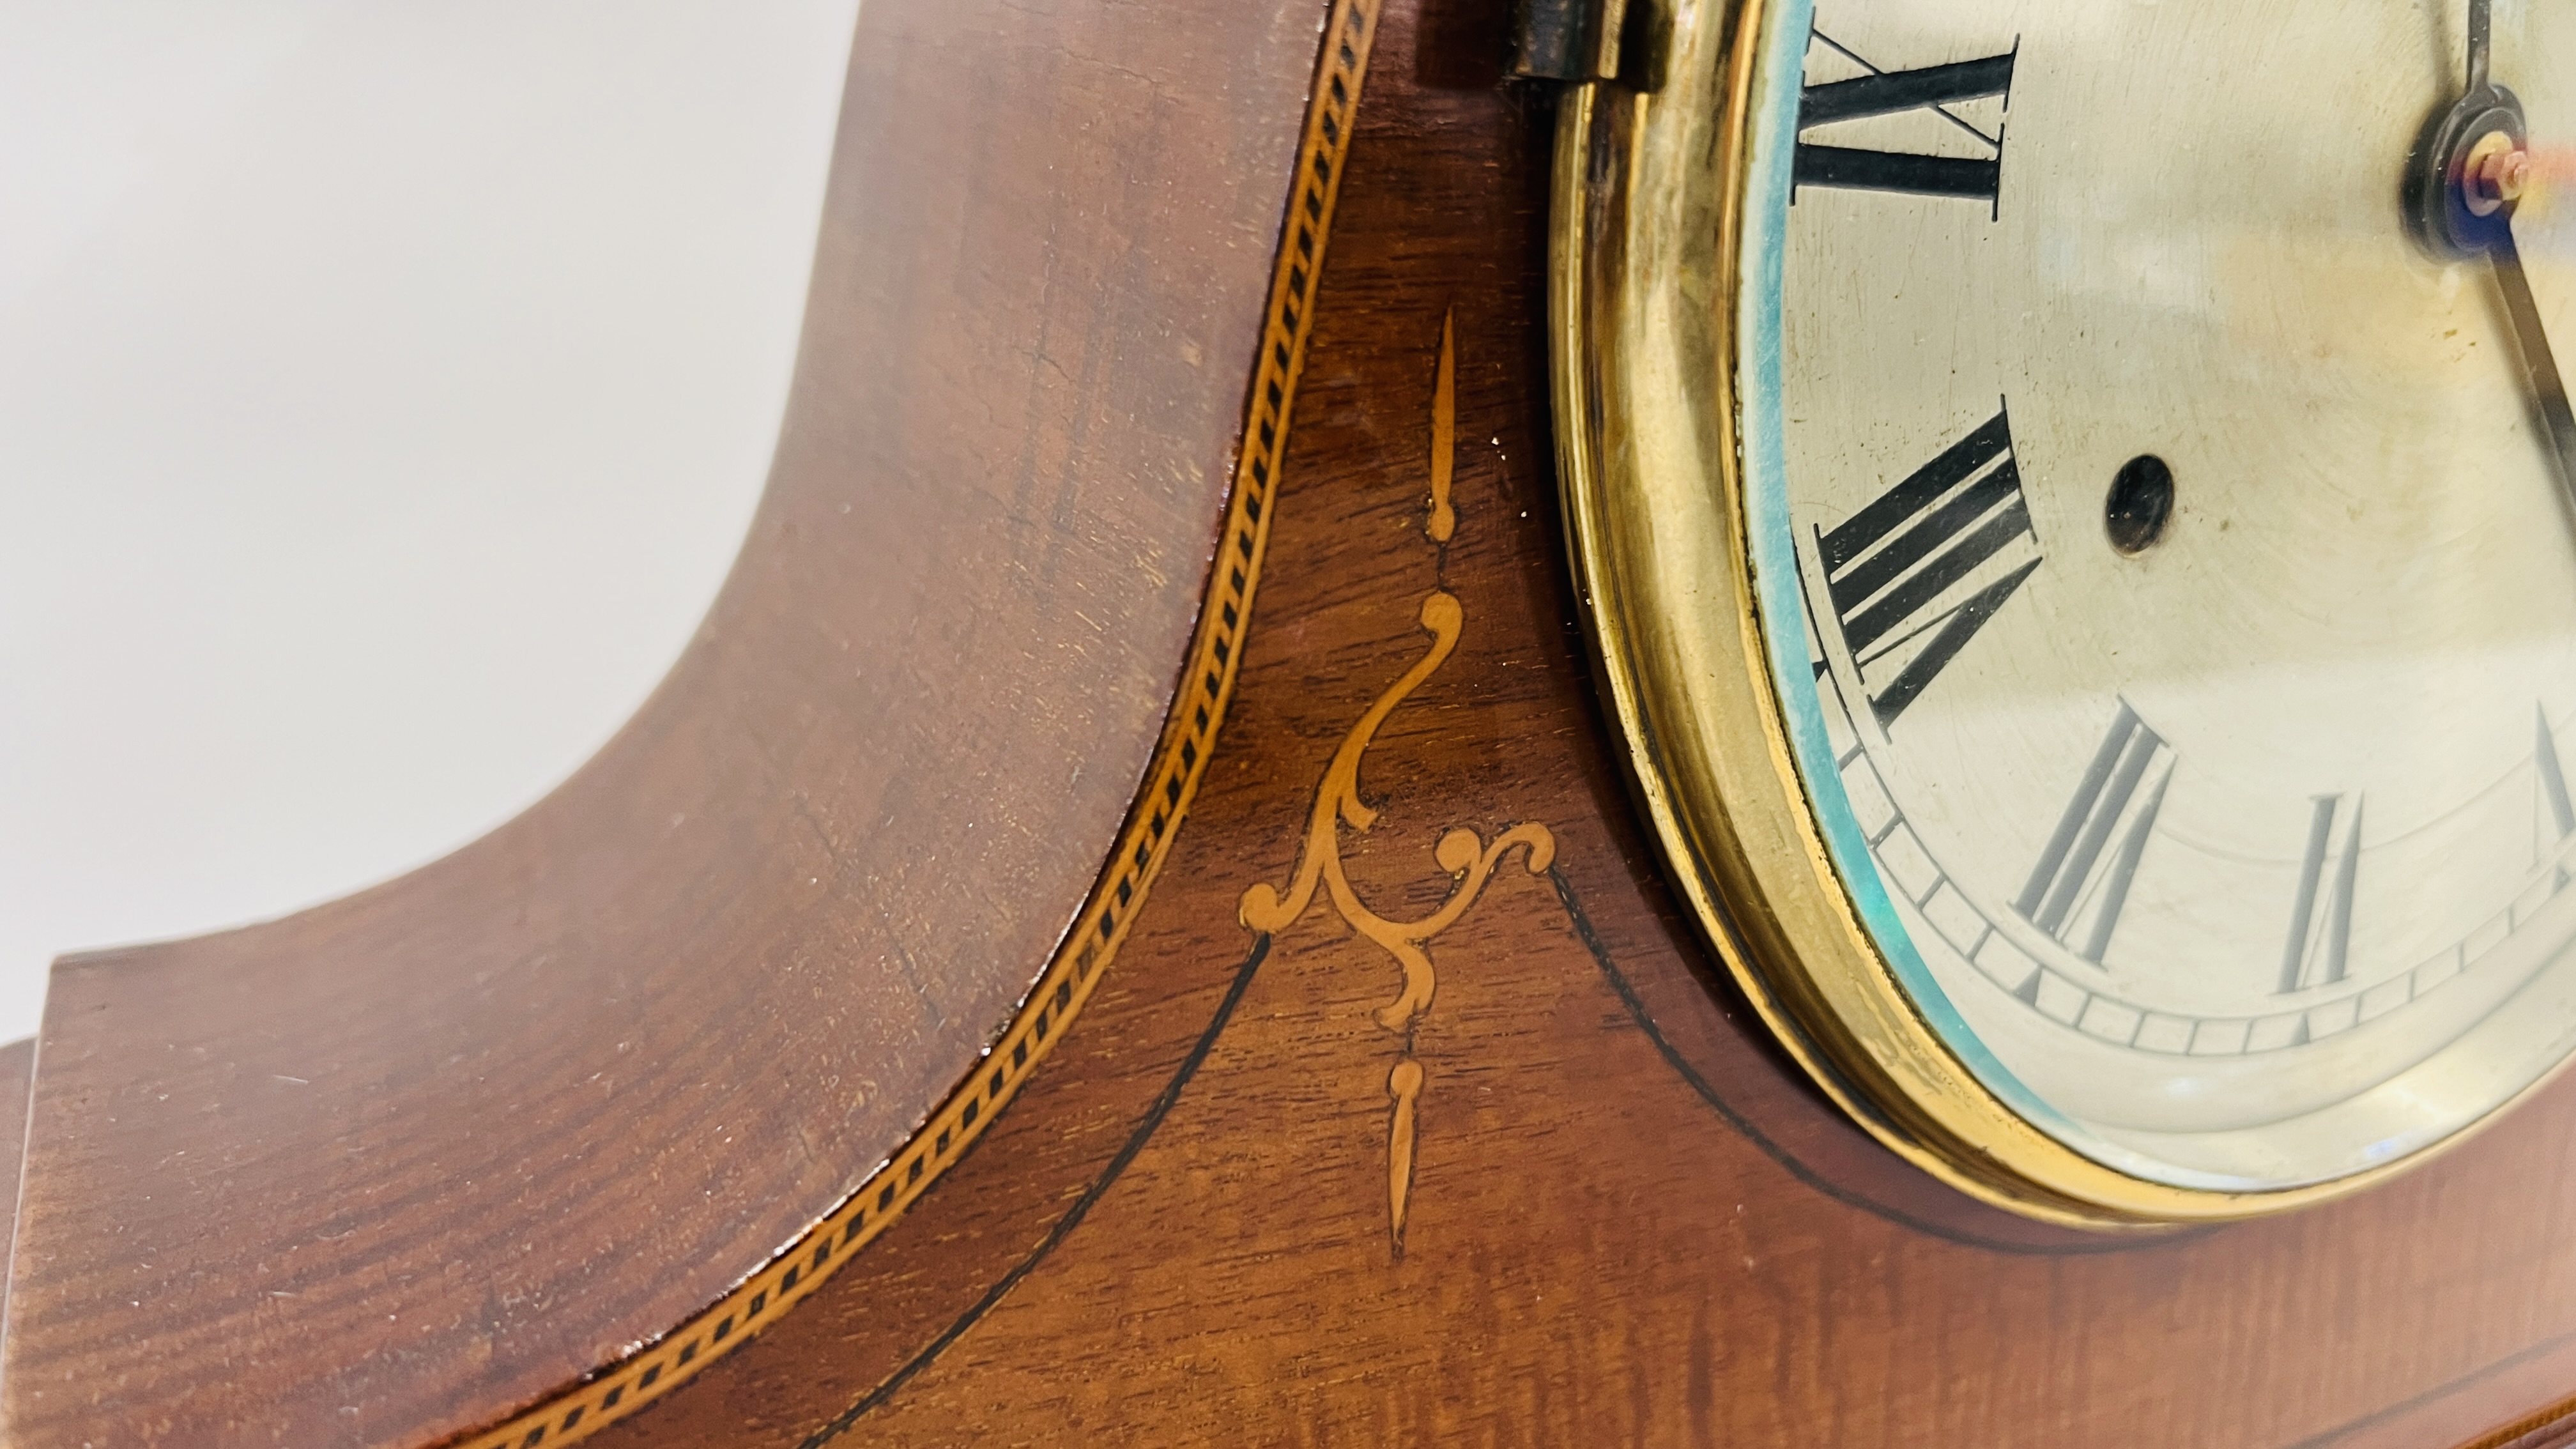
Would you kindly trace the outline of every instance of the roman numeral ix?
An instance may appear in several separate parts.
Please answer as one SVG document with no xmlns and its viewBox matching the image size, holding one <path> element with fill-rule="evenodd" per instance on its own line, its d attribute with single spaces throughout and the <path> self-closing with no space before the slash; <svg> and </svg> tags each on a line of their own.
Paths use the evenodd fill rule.
<svg viewBox="0 0 2576 1449">
<path fill-rule="evenodd" d="M 1865 686 L 1874 667 L 1915 645 L 1869 702 L 1881 727 L 1889 729 L 2041 563 L 2035 556 L 1960 597 L 1953 592 L 2020 538 L 2036 543 L 2014 459 L 2006 414 L 2002 411 L 1834 529 L 1816 534 L 1831 604 Z"/>
<path fill-rule="evenodd" d="M 2346 973 L 2351 918 L 2360 847 L 2361 801 L 2354 799 L 2348 812 L 2344 810 L 2345 795 L 2313 796 L 2311 822 L 2278 988 L 2284 994 L 2344 980 Z M 2333 859 L 2331 880 L 2326 876 L 2330 855 Z"/>
<path fill-rule="evenodd" d="M 2171 749 L 2124 700 L 2014 906 L 2018 913 L 2090 963 L 2101 964 L 2128 897 L 2175 765 Z M 2140 790 L 2152 773 L 2154 780 L 2141 799 Z"/>
<path fill-rule="evenodd" d="M 1950 103 L 1997 96 L 2008 99 L 2017 51 L 1903 71 L 1883 71 L 1818 31 L 1813 38 L 1873 72 L 1857 78 L 1806 86 L 1802 94 L 1793 164 L 1793 184 L 1972 198 L 1998 205 L 2003 139 L 2001 129 L 1990 135 L 1946 109 Z M 1818 144 L 1804 139 L 1808 130 L 1842 121 L 1927 109 L 1978 140 L 1988 150 L 1984 157 L 1949 157 Z"/>
</svg>

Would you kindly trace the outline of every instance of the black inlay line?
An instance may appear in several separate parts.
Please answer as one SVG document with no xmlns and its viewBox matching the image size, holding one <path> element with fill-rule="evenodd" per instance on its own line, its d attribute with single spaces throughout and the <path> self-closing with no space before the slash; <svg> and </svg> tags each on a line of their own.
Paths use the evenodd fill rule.
<svg viewBox="0 0 2576 1449">
<path fill-rule="evenodd" d="M 2324 1449 L 2354 1433 L 2436 1402 L 2472 1385 L 2575 1343 L 2576 1334 L 2565 1334 L 2542 1341 L 2505 1358 L 2479 1368 L 2443 1384 L 2290 1445 L 2282 1449 Z M 2565 1425 L 2564 1416 L 2532 1425 L 2528 1434 Z"/>
<path fill-rule="evenodd" d="M 859 1418 L 884 1402 L 967 1333 L 1079 1227 L 1084 1218 L 1137 1157 L 1179 1101 L 1187 1085 L 1207 1059 L 1240 1004 L 1272 944 L 1266 932 L 1256 938 L 1208 1025 L 1119 1151 L 1034 1249 L 998 1280 L 947 1329 L 869 1393 L 800 1442 L 798 1449 L 816 1449 L 847 1432 Z"/>
<path fill-rule="evenodd" d="M 1570 880 L 1559 867 L 1551 866 L 1547 874 L 1569 919 L 1594 961 L 1637 1025 L 1672 1070 L 1726 1122 L 1800 1182 L 1829 1198 L 1919 1233 L 1959 1245 L 2008 1255 L 2054 1257 L 2099 1255 L 2163 1246 L 2184 1240 L 2182 1233 L 2147 1239 L 2124 1238 L 2046 1246 L 1998 1241 L 1934 1223 L 1860 1194 L 1824 1178 L 1770 1138 L 1728 1102 L 1672 1044 L 1585 914 Z"/>
<path fill-rule="evenodd" d="M 819 1449 L 842 1435 L 943 1355 L 1063 1243 L 1147 1145 L 1228 1027 L 1272 945 L 1271 936 L 1258 935 L 1210 1021 L 1116 1155 L 1034 1249 L 929 1344 L 873 1390 L 800 1442 L 797 1449 Z M 1993 1241 L 1926 1221 L 1853 1192 L 1821 1177 L 1744 1118 L 1672 1045 L 1584 912 L 1572 883 L 1559 867 L 1550 867 L 1548 878 L 1575 931 L 1633 1020 L 1670 1067 L 1709 1107 L 1797 1180 L 1829 1198 L 1920 1233 L 1955 1244 L 2013 1256 L 2090 1256 L 2170 1245 L 2207 1235 L 2207 1228 L 2151 1240 L 2111 1240 L 2049 1247 Z M 2576 1333 L 2554 1337 L 2431 1389 L 2282 1449 L 2324 1449 L 2352 1433 L 2418 1408 L 2575 1342 Z M 648 1385 L 659 1371 L 647 1371 Z"/>
</svg>

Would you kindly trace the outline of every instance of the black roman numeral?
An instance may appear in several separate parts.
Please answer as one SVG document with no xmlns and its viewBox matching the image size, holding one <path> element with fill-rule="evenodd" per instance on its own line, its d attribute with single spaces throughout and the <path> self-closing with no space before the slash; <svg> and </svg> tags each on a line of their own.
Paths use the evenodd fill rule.
<svg viewBox="0 0 2576 1449">
<path fill-rule="evenodd" d="M 1960 598 L 1951 592 L 2020 538 L 2035 540 L 2015 463 L 2006 415 L 2001 412 L 1837 527 L 1817 535 L 1829 596 L 1856 668 L 1867 682 L 1872 666 L 1921 641 L 1869 701 L 1882 728 L 1889 728 L 2041 563 L 2036 556 Z"/>
<path fill-rule="evenodd" d="M 2346 973 L 2351 918 L 2360 847 L 2361 803 L 2356 799 L 2347 815 L 2342 808 L 2346 796 L 2314 796 L 2311 825 L 2278 988 L 2284 994 L 2344 980 Z M 2337 857 L 2331 882 L 2325 874 L 2329 854 Z M 2337 835 L 2341 836 L 2340 850 L 2333 847 Z"/>
<path fill-rule="evenodd" d="M 2017 51 L 1903 71 L 1883 71 L 1817 31 L 1814 38 L 1873 72 L 1856 78 L 1807 86 L 1803 89 L 1793 163 L 1793 184 L 1985 199 L 1991 207 L 1998 204 L 2003 137 L 2000 128 L 1991 136 L 1947 110 L 1949 103 L 1998 96 L 2008 99 Z M 1982 157 L 1949 157 L 1818 144 L 1805 140 L 1807 130 L 1841 121 L 1929 109 L 1981 142 L 1989 153 Z"/>
<path fill-rule="evenodd" d="M 2173 755 L 2164 741 L 2123 700 L 2113 725 L 2098 748 L 2014 907 L 2025 918 L 2093 964 L 2101 963 L 2129 894 L 2173 770 Z M 2161 762 L 2153 785 L 2139 802 L 2140 787 Z M 2104 859 L 2116 829 L 2119 843 Z"/>
</svg>

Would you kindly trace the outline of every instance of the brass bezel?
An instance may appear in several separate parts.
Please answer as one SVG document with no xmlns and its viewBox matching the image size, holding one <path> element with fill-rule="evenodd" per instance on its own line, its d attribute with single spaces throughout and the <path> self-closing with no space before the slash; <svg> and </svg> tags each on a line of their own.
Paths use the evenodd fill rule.
<svg viewBox="0 0 2576 1449">
<path fill-rule="evenodd" d="M 1797 770 L 1755 600 L 1740 445 L 1738 308 L 1759 61 L 1779 0 L 1669 0 L 1632 19 L 1631 69 L 1655 72 L 1650 90 L 1605 81 L 1570 89 L 1561 108 L 1552 182 L 1550 332 L 1560 477 L 1575 578 L 1639 799 L 1680 893 L 1707 940 L 1785 1048 L 1847 1113 L 1891 1149 L 1948 1184 L 2007 1209 L 2057 1223 L 2132 1231 L 2275 1212 L 2349 1194 L 2464 1138 L 2512 1104 L 2399 1160 L 2317 1184 L 2247 1193 L 2188 1188 L 2143 1179 L 2096 1162 L 2035 1126 L 1977 1078 L 1921 1015 L 1863 924 Z"/>
</svg>

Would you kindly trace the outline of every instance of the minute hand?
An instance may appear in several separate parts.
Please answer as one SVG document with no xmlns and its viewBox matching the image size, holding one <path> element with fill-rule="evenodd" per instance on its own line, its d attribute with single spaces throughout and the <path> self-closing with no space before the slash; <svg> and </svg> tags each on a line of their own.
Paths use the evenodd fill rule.
<svg viewBox="0 0 2576 1449">
<path fill-rule="evenodd" d="M 2473 94 L 2486 88 L 2489 82 L 2489 60 L 2491 37 L 2491 0 L 2470 0 L 2467 18 L 2467 78 L 2465 92 Z"/>
<path fill-rule="evenodd" d="M 2499 218 L 2486 250 L 2515 333 L 2530 393 L 2550 434 L 2562 484 L 2576 502 L 2576 419 L 2516 244 L 2508 215 Z"/>
</svg>

